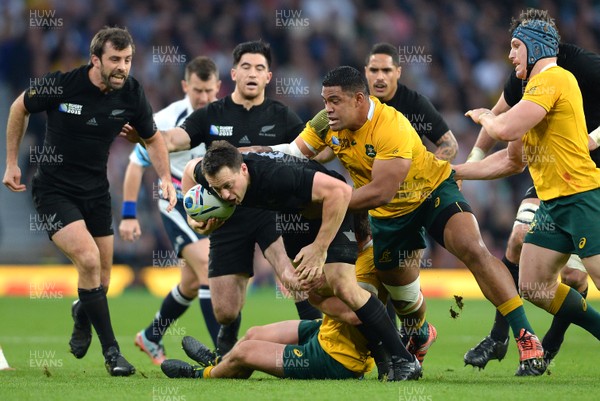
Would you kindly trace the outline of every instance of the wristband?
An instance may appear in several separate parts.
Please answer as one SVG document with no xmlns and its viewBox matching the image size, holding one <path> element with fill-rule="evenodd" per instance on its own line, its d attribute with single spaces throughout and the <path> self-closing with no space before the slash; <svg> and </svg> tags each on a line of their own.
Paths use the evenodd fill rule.
<svg viewBox="0 0 600 401">
<path fill-rule="evenodd" d="M 481 148 L 477 147 L 473 147 L 473 148 L 466 161 L 466 163 L 479 161 L 485 158 L 485 153 Z"/>
<path fill-rule="evenodd" d="M 124 201 L 123 203 L 122 214 L 122 218 L 125 219 L 135 219 L 136 217 L 136 202 L 132 201 Z"/>
<path fill-rule="evenodd" d="M 600 127 L 598 127 L 589 134 L 590 137 L 595 141 L 598 146 L 600 146 Z"/>
</svg>

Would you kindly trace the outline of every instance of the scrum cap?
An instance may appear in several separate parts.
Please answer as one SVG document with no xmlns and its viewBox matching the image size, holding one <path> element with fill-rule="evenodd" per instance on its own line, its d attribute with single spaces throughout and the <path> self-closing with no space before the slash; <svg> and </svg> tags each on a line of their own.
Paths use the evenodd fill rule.
<svg viewBox="0 0 600 401">
<path fill-rule="evenodd" d="M 530 20 L 524 22 L 514 29 L 512 37 L 519 39 L 526 45 L 527 51 L 527 55 L 528 71 L 530 71 L 539 59 L 557 56 L 560 37 L 556 29 L 547 22 L 540 20 Z"/>
</svg>

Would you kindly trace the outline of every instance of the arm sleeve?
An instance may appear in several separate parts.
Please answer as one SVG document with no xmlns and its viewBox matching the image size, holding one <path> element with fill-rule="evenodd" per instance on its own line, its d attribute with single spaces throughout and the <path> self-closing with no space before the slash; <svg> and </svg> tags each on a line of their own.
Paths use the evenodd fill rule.
<svg viewBox="0 0 600 401">
<path fill-rule="evenodd" d="M 179 127 L 185 130 L 190 137 L 190 149 L 192 149 L 199 145 L 200 143 L 207 142 L 208 133 L 205 132 L 206 130 L 205 122 L 207 121 L 207 107 L 203 107 L 203 108 L 196 110 L 187 117 L 184 121 Z"/>
<path fill-rule="evenodd" d="M 153 120 L 152 109 L 145 95 L 143 88 L 139 85 L 138 93 L 139 101 L 138 107 L 138 111 L 134 120 L 129 123 L 136 129 L 138 133 L 141 138 L 146 139 L 152 137 L 156 132 L 156 127 Z"/>
<path fill-rule="evenodd" d="M 305 126 L 299 136 L 310 146 L 319 152 L 327 146 L 325 139 L 329 130 L 328 118 L 325 110 L 322 110 L 313 117 Z"/>
<path fill-rule="evenodd" d="M 556 80 L 550 84 L 546 78 L 541 75 L 536 75 L 529 81 L 522 99 L 533 102 L 541 106 L 548 112 L 554 105 L 561 94 L 561 88 L 562 81 Z"/>
<path fill-rule="evenodd" d="M 65 87 L 66 75 L 60 72 L 52 72 L 45 75 L 41 78 L 37 78 L 31 82 L 25 93 L 24 100 L 24 105 L 28 112 L 35 113 L 49 110 L 60 104 L 63 99 Z"/>
</svg>

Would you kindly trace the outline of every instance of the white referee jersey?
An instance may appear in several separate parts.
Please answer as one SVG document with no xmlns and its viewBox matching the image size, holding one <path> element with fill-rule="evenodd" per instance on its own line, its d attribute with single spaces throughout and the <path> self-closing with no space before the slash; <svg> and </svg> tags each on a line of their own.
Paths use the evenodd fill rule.
<svg viewBox="0 0 600 401">
<path fill-rule="evenodd" d="M 184 99 L 172 103 L 165 108 L 154 114 L 154 120 L 156 125 L 159 130 L 167 130 L 180 125 L 185 119 L 188 116 L 194 111 L 187 95 Z M 184 169 L 188 161 L 195 158 L 204 156 L 206 149 L 205 143 L 201 144 L 190 150 L 169 153 L 170 167 L 173 184 L 177 192 L 178 200 L 183 198 L 181 183 Z M 145 148 L 137 143 L 129 157 L 130 161 L 143 167 L 147 167 L 152 165 L 150 158 Z"/>
</svg>

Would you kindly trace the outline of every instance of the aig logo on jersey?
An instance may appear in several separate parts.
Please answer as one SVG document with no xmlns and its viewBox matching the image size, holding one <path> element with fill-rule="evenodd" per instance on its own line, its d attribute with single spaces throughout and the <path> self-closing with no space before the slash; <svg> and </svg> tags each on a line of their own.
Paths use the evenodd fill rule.
<svg viewBox="0 0 600 401">
<path fill-rule="evenodd" d="M 78 104 L 68 103 L 60 103 L 58 109 L 61 112 L 70 114 L 81 115 L 82 109 L 83 106 Z"/>
<path fill-rule="evenodd" d="M 215 136 L 225 137 L 229 137 L 233 135 L 233 126 L 219 126 L 211 125 L 210 128 L 210 135 Z"/>
</svg>

